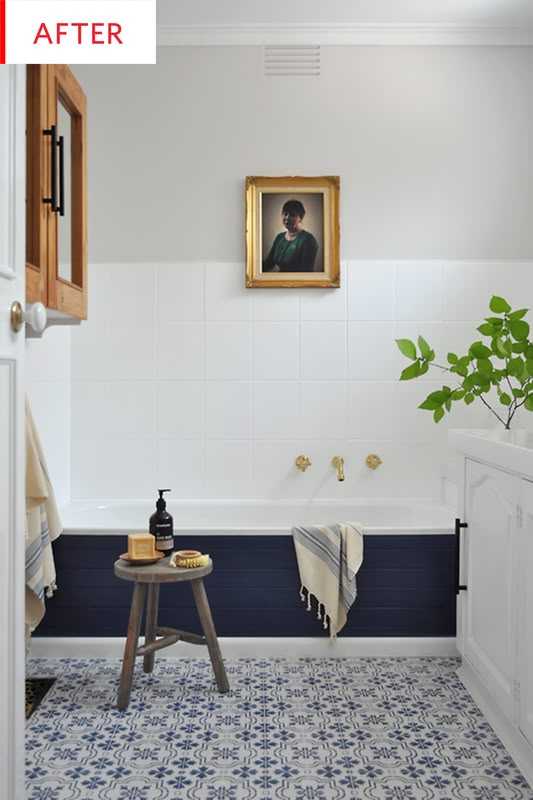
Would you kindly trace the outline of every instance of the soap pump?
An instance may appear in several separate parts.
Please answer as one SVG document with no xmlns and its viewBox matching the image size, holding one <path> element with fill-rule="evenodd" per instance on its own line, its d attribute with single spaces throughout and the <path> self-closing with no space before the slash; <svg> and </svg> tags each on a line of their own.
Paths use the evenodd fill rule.
<svg viewBox="0 0 533 800">
<path fill-rule="evenodd" d="M 156 537 L 155 549 L 161 552 L 165 555 L 171 555 L 174 546 L 173 529 L 173 518 L 166 510 L 166 502 L 163 496 L 164 492 L 172 491 L 169 489 L 159 489 L 159 498 L 156 503 L 156 511 L 151 515 L 149 523 L 149 532 Z"/>
</svg>

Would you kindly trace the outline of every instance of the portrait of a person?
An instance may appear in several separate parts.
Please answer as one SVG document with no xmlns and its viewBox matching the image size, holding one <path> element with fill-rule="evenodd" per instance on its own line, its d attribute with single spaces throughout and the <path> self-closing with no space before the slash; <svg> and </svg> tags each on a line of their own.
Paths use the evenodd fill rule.
<svg viewBox="0 0 533 800">
<path fill-rule="evenodd" d="M 304 205 L 300 200 L 290 199 L 283 204 L 281 212 L 281 222 L 285 230 L 276 235 L 269 251 L 263 262 L 262 272 L 313 272 L 315 268 L 315 261 L 319 245 L 315 236 L 304 228 L 303 223 L 306 212 Z"/>
</svg>

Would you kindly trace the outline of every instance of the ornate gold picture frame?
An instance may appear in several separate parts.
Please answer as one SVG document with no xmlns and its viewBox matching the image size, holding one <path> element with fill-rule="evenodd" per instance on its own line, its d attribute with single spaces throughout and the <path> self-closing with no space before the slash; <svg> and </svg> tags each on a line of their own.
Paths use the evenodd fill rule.
<svg viewBox="0 0 533 800">
<path fill-rule="evenodd" d="M 340 286 L 339 240 L 339 198 L 340 180 L 338 176 L 307 177 L 267 177 L 247 176 L 246 181 L 246 286 L 255 288 L 284 287 L 321 287 L 336 288 Z"/>
</svg>

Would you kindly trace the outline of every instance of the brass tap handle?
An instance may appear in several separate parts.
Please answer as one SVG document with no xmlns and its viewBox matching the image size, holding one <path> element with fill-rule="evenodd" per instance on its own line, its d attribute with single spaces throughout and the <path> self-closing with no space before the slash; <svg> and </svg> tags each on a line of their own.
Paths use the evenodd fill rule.
<svg viewBox="0 0 533 800">
<path fill-rule="evenodd" d="M 368 467 L 373 470 L 377 469 L 383 462 L 380 457 L 376 454 L 369 454 L 366 458 L 365 462 Z"/>
<path fill-rule="evenodd" d="M 312 465 L 308 457 L 304 455 L 299 455 L 295 461 L 295 465 L 301 472 L 305 472 L 308 467 Z"/>
<path fill-rule="evenodd" d="M 337 470 L 337 477 L 338 481 L 345 481 L 344 470 L 344 461 L 343 457 L 339 456 L 334 456 L 331 462 L 332 466 Z"/>
</svg>

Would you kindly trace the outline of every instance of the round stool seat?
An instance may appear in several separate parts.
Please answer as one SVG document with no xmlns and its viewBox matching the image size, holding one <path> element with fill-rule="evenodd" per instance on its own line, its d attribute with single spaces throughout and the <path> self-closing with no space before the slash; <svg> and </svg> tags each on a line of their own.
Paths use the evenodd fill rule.
<svg viewBox="0 0 533 800">
<path fill-rule="evenodd" d="M 152 564 L 144 565 L 136 565 L 131 562 L 122 559 L 118 559 L 114 565 L 114 569 L 115 575 L 121 579 L 145 583 L 165 583 L 185 581 L 189 581 L 202 578 L 211 573 L 213 569 L 213 562 L 210 560 L 207 566 L 194 568 L 172 567 L 169 566 L 169 557 L 166 557 Z"/>
</svg>

